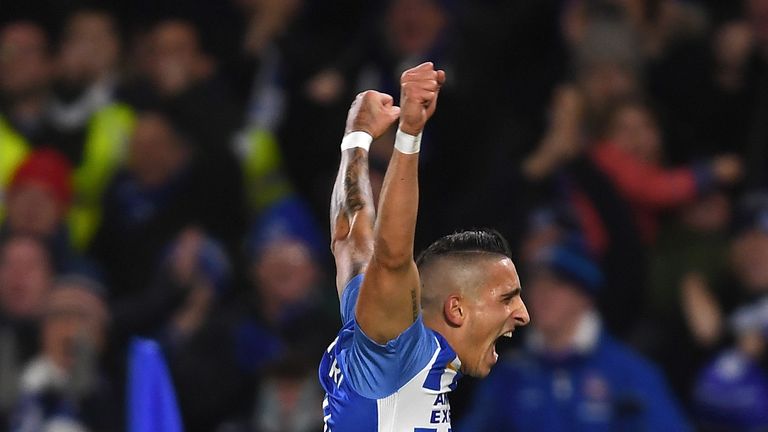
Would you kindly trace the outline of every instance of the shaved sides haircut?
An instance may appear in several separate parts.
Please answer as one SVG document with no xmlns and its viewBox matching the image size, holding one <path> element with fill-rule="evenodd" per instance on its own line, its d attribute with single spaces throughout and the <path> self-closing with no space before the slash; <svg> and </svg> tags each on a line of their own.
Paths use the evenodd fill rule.
<svg viewBox="0 0 768 432">
<path fill-rule="evenodd" d="M 477 286 L 485 280 L 484 268 L 477 265 L 477 260 L 502 257 L 510 258 L 511 252 L 507 242 L 499 232 L 491 229 L 479 229 L 458 232 L 442 237 L 433 243 L 419 255 L 416 261 L 422 278 L 421 305 L 423 310 L 435 312 L 441 307 L 446 295 L 452 292 L 459 292 L 463 294 L 470 294 L 465 290 Z"/>
<path fill-rule="evenodd" d="M 475 253 L 495 254 L 505 256 L 511 259 L 511 252 L 508 244 L 506 240 L 498 231 L 491 229 L 479 229 L 475 230 L 467 230 L 458 232 L 442 237 L 433 243 L 426 249 L 420 253 L 416 261 L 417 266 L 421 269 L 437 258 L 455 255 L 457 257 L 465 256 L 469 257 Z"/>
</svg>

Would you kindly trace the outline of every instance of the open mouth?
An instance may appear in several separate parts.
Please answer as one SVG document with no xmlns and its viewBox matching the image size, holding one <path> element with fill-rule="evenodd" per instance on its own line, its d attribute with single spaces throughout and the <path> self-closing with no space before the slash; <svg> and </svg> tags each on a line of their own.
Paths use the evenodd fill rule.
<svg viewBox="0 0 768 432">
<path fill-rule="evenodd" d="M 510 330 L 510 331 L 504 333 L 497 338 L 492 345 L 492 351 L 491 349 L 492 357 L 492 363 L 496 363 L 498 359 L 498 354 L 496 350 L 496 343 L 503 337 L 511 338 L 514 330 Z"/>
</svg>

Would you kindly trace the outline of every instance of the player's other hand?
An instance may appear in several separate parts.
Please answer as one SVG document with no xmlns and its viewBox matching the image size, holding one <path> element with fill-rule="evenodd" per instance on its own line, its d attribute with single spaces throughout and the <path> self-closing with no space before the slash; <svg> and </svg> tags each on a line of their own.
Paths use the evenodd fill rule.
<svg viewBox="0 0 768 432">
<path fill-rule="evenodd" d="M 390 95 L 371 90 L 368 90 L 357 95 L 350 108 L 348 113 L 346 125 L 345 134 L 355 131 L 362 131 L 368 133 L 375 139 L 381 136 L 400 115 L 400 108 L 393 105 L 393 99 Z"/>
<path fill-rule="evenodd" d="M 445 80 L 445 72 L 441 70 L 435 70 L 433 63 L 427 62 L 403 72 L 401 76 L 401 98 L 400 103 L 401 109 L 400 128 L 403 132 L 413 135 L 420 133 L 423 129 L 425 124 L 435 111 L 438 93 Z"/>
</svg>

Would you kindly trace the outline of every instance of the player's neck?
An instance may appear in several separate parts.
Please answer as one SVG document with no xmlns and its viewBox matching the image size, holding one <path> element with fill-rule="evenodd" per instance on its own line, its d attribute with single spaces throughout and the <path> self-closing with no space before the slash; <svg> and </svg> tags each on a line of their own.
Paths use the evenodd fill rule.
<svg viewBox="0 0 768 432">
<path fill-rule="evenodd" d="M 457 333 L 458 328 L 447 323 L 443 318 L 429 314 L 425 310 L 423 317 L 423 321 L 426 327 L 440 334 L 448 342 L 452 349 L 458 353 L 457 349 L 460 344 L 458 332 Z"/>
</svg>

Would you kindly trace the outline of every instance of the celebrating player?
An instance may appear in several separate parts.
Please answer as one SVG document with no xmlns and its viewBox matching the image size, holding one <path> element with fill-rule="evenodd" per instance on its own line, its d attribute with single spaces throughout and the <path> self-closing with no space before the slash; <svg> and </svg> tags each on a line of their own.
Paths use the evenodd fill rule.
<svg viewBox="0 0 768 432">
<path fill-rule="evenodd" d="M 325 431 L 342 432 L 381 431 L 448 432 L 450 428 L 450 408 L 446 393 L 454 389 L 461 373 L 484 378 L 498 359 L 495 342 L 500 336 L 510 336 L 515 327 L 527 324 L 530 319 L 521 297 L 520 282 L 505 240 L 495 230 L 466 231 L 446 236 L 436 241 L 414 261 L 413 246 L 418 204 L 417 166 L 422 130 L 434 112 L 445 72 L 434 69 L 433 63 L 424 63 L 403 73 L 401 77 L 401 106 L 396 108 L 390 95 L 369 91 L 357 95 L 348 115 L 339 171 L 334 188 L 331 205 L 332 250 L 335 258 L 343 328 L 324 354 L 319 371 L 321 382 L 327 394 L 323 403 Z M 395 148 L 386 173 L 376 219 L 368 175 L 368 148 L 398 117 L 400 121 L 395 141 Z"/>
</svg>

